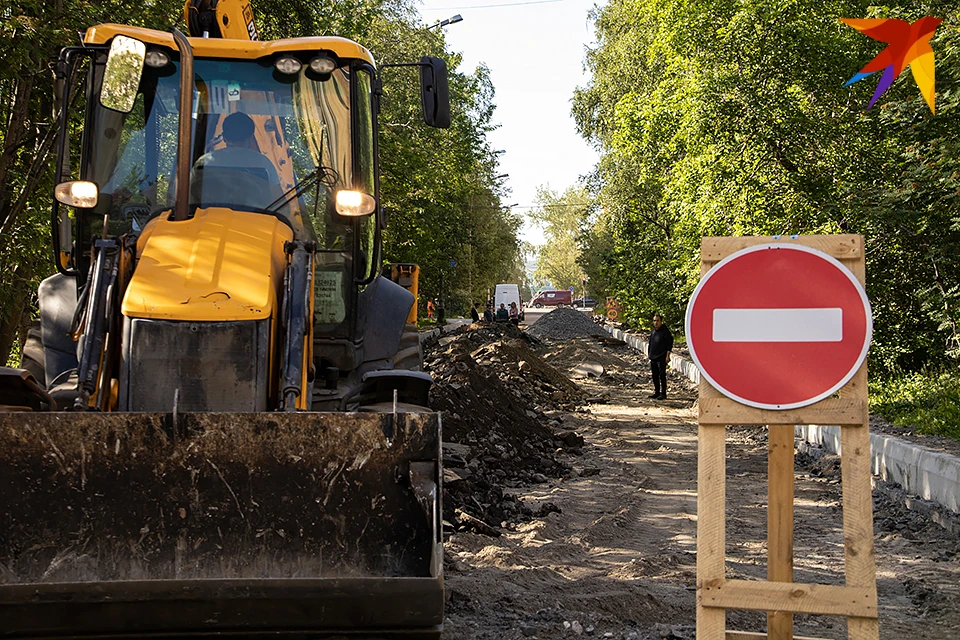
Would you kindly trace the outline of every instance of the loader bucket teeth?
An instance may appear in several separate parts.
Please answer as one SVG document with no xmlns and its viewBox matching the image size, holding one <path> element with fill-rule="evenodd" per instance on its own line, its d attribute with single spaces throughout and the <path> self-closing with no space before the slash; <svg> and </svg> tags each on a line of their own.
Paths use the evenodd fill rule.
<svg viewBox="0 0 960 640">
<path fill-rule="evenodd" d="M 170 414 L 0 413 L 0 576 L 0 637 L 106 637 L 118 633 L 240 631 L 316 632 L 370 628 L 383 632 L 439 629 L 443 614 L 439 487 L 440 423 L 438 414 L 274 413 L 267 414 L 181 413 L 175 423 Z M 396 418 L 392 440 L 384 437 L 384 421 Z"/>
</svg>

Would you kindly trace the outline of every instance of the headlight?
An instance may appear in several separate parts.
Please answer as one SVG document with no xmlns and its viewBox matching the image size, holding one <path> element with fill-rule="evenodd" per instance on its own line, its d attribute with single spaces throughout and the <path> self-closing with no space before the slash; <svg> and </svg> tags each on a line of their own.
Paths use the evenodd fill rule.
<svg viewBox="0 0 960 640">
<path fill-rule="evenodd" d="M 98 188 L 95 183 L 87 181 L 71 181 L 58 184 L 55 188 L 55 196 L 56 200 L 68 206 L 79 208 L 91 208 L 95 207 L 98 201 Z"/>
<path fill-rule="evenodd" d="M 318 74 L 329 74 L 335 69 L 337 65 L 334 59 L 326 55 L 319 55 L 310 60 L 309 66 L 311 70 Z"/>
<path fill-rule="evenodd" d="M 336 199 L 336 209 L 339 214 L 345 216 L 358 216 L 369 215 L 375 211 L 375 199 L 370 195 L 357 191 L 352 191 L 342 190 L 337 192 Z"/>
<path fill-rule="evenodd" d="M 283 74 L 290 75 L 298 73 L 302 67 L 302 63 L 296 58 L 289 56 L 284 56 L 279 58 L 275 62 L 275 66 L 276 70 Z"/>
<path fill-rule="evenodd" d="M 169 56 L 164 52 L 157 50 L 149 50 L 145 56 L 145 64 L 150 67 L 155 68 L 160 68 L 166 66 L 169 62 Z"/>
</svg>

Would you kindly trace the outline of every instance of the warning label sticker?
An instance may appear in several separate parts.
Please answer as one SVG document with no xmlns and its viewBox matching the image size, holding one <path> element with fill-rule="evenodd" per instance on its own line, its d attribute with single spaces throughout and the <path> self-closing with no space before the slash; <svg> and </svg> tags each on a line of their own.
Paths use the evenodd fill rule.
<svg viewBox="0 0 960 640">
<path fill-rule="evenodd" d="M 343 273 L 339 271 L 316 271 L 315 276 L 315 294 L 314 310 L 315 322 L 325 324 L 336 324 L 345 320 L 346 312 L 343 288 Z"/>
</svg>

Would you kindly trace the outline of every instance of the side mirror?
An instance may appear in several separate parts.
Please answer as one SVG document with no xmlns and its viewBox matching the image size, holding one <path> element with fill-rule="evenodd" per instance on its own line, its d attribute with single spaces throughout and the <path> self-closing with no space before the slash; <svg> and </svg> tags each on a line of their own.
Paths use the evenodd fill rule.
<svg viewBox="0 0 960 640">
<path fill-rule="evenodd" d="M 132 110 L 136 97 L 145 60 L 146 48 L 144 42 L 118 34 L 112 41 L 104 72 L 100 98 L 101 103 L 104 107 L 123 113 L 128 113 Z"/>
<path fill-rule="evenodd" d="M 425 56 L 420 59 L 421 92 L 424 120 L 427 125 L 439 128 L 448 128 L 450 124 L 450 107 L 447 68 L 445 61 L 437 57 Z"/>
</svg>

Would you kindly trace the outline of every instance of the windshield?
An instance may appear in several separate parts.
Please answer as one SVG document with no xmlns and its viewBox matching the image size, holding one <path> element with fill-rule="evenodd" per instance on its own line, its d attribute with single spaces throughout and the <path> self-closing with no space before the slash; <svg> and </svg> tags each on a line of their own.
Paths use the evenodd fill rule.
<svg viewBox="0 0 960 640">
<path fill-rule="evenodd" d="M 373 149 L 362 142 L 372 130 L 368 72 L 341 67 L 321 78 L 308 70 L 286 76 L 276 71 L 270 59 L 251 61 L 196 59 L 190 185 L 190 205 L 253 211 L 274 211 L 291 225 L 298 236 L 317 240 L 321 250 L 353 250 L 354 222 L 337 216 L 334 206 L 335 192 L 341 189 L 360 190 L 373 195 Z M 96 104 L 93 110 L 94 126 L 90 132 L 86 178 L 100 185 L 101 202 L 96 213 L 110 213 L 110 234 L 138 231 L 149 218 L 172 206 L 175 200 L 179 89 L 178 64 L 174 61 L 161 68 L 145 67 L 133 111 L 124 115 Z M 365 219 L 358 223 L 360 239 L 366 239 L 374 221 Z M 360 107 L 351 115 L 352 87 L 360 87 Z M 351 128 L 357 128 L 361 144 L 354 146 Z M 361 259 L 368 263 L 373 253 L 369 247 Z"/>
<path fill-rule="evenodd" d="M 217 207 L 275 215 L 290 224 L 297 237 L 317 241 L 314 282 L 316 331 L 329 336 L 349 335 L 350 301 L 355 294 L 354 282 L 367 280 L 378 271 L 376 215 L 348 218 L 336 214 L 335 195 L 341 189 L 359 190 L 376 197 L 371 68 L 363 63 L 340 67 L 321 77 L 309 70 L 307 63 L 297 74 L 284 75 L 275 70 L 272 60 L 199 59 L 195 59 L 189 204 L 202 208 Z M 108 214 L 107 234 L 138 233 L 150 219 L 173 207 L 175 201 L 179 90 L 178 64 L 174 60 L 160 68 L 145 66 L 133 109 L 128 114 L 111 110 L 92 100 L 84 137 L 83 178 L 98 183 L 101 197 L 92 215 L 83 214 L 80 233 L 85 243 L 101 234 L 103 214 Z M 96 96 L 102 81 L 104 55 L 94 67 L 92 82 Z M 302 55 L 302 62 L 308 62 L 313 53 Z"/>
</svg>

